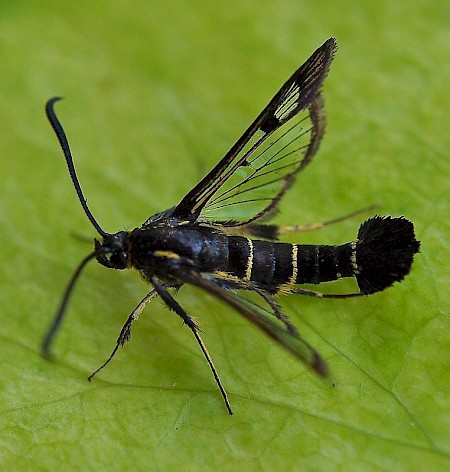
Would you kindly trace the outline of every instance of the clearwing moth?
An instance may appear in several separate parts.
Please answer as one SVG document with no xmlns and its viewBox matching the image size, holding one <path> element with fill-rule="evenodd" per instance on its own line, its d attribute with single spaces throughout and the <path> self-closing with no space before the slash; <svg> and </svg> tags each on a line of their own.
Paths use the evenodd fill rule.
<svg viewBox="0 0 450 472">
<path fill-rule="evenodd" d="M 101 239 L 94 239 L 94 250 L 82 260 L 69 281 L 55 316 L 42 344 L 43 354 L 49 358 L 51 344 L 61 324 L 76 281 L 88 262 L 95 258 L 104 267 L 121 270 L 133 267 L 152 288 L 131 313 L 123 326 L 112 353 L 103 365 L 90 376 L 89 380 L 110 361 L 118 349 L 130 339 L 132 325 L 147 304 L 157 296 L 180 317 L 194 335 L 212 372 L 228 411 L 232 415 L 231 406 L 214 364 L 200 335 L 199 325 L 179 304 L 170 292 L 186 284 L 197 286 L 230 306 L 320 375 L 327 376 L 327 365 L 318 352 L 300 336 L 296 328 L 281 310 L 274 297 L 279 293 L 308 295 L 323 298 L 343 298 L 367 295 L 384 290 L 407 275 L 420 244 L 415 238 L 413 223 L 403 217 L 377 216 L 370 218 L 361 225 L 356 239 L 343 245 L 304 245 L 279 242 L 278 237 L 287 233 L 318 229 L 358 214 L 367 209 L 314 225 L 280 226 L 266 223 L 274 214 L 282 197 L 294 182 L 296 175 L 313 159 L 325 131 L 325 116 L 321 88 L 337 48 L 335 38 L 330 38 L 292 75 L 229 151 L 206 176 L 183 197 L 178 205 L 148 218 L 143 225 L 132 230 L 109 233 L 103 230 L 89 209 L 77 176 L 67 138 L 53 107 L 60 97 L 47 101 L 46 112 L 64 154 L 72 181 L 83 209 Z M 360 290 L 356 293 L 326 294 L 301 288 L 300 284 L 317 284 L 353 276 Z M 249 291 L 261 298 L 262 306 L 244 297 Z"/>
</svg>

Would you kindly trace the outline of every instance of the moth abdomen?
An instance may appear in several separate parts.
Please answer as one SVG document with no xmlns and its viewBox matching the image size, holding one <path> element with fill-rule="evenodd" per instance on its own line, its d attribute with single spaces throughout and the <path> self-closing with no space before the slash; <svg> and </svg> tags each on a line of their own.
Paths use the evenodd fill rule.
<svg viewBox="0 0 450 472">
<path fill-rule="evenodd" d="M 229 236 L 227 272 L 246 282 L 254 282 L 260 287 L 271 291 L 278 286 L 302 284 L 319 284 L 323 282 L 336 280 L 343 277 L 354 277 L 354 257 L 355 243 L 348 243 L 340 246 L 320 245 L 305 245 L 255 240 L 238 236 Z"/>
<path fill-rule="evenodd" d="M 228 236 L 227 272 L 246 282 L 254 282 L 259 286 L 272 292 L 278 286 L 302 284 L 316 284 L 348 277 L 355 277 L 361 293 L 366 295 L 381 291 L 402 280 L 410 271 L 414 256 L 419 250 L 420 244 L 415 237 L 413 224 L 404 217 L 385 217 L 377 216 L 369 219 L 360 226 L 357 240 L 341 245 L 309 245 L 293 244 L 251 239 L 239 236 Z"/>
</svg>

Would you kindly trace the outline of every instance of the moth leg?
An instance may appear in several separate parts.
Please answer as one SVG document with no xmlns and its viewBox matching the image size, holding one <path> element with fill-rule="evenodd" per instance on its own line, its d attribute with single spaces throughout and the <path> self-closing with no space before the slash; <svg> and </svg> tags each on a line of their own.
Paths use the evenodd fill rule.
<svg viewBox="0 0 450 472">
<path fill-rule="evenodd" d="M 283 226 L 278 227 L 278 235 L 294 232 L 301 232 L 312 231 L 316 230 L 321 229 L 326 226 L 341 222 L 366 212 L 374 210 L 378 205 L 370 205 L 370 206 L 359 209 L 339 217 L 321 222 L 314 223 L 305 225 Z"/>
<path fill-rule="evenodd" d="M 268 291 L 258 287 L 256 284 L 250 281 L 244 281 L 232 276 L 227 277 L 226 273 L 220 273 L 220 277 L 218 273 L 213 273 L 209 276 L 204 273 L 204 277 L 220 286 L 224 283 L 229 283 L 230 285 L 226 288 L 249 291 L 257 294 L 268 304 L 272 311 L 271 314 L 281 321 L 285 326 L 288 332 L 296 336 L 299 335 L 297 328 L 293 325 L 287 316 L 281 310 L 279 306 L 273 297 Z M 255 304 L 259 309 L 263 309 L 259 305 Z M 244 300 L 248 303 L 253 303 L 248 300 Z"/>
<path fill-rule="evenodd" d="M 283 294 L 298 294 L 307 296 L 311 296 L 317 298 L 353 298 L 365 295 L 361 292 L 347 293 L 340 294 L 324 293 L 317 291 L 308 290 L 296 287 L 289 288 L 283 289 Z"/>
<path fill-rule="evenodd" d="M 199 334 L 199 327 L 193 319 L 178 303 L 169 293 L 164 285 L 162 285 L 157 277 L 152 276 L 151 281 L 157 293 L 170 309 L 172 310 L 183 319 L 184 323 L 188 326 L 194 335 L 202 351 L 205 358 L 208 363 L 222 396 L 229 414 L 233 414 L 226 392 L 222 384 L 211 357 L 202 339 Z"/>
<path fill-rule="evenodd" d="M 255 224 L 251 223 L 240 228 L 241 233 L 247 234 L 251 236 L 262 237 L 271 240 L 277 240 L 282 235 L 295 232 L 304 232 L 318 230 L 330 225 L 341 222 L 366 212 L 374 210 L 378 205 L 372 205 L 333 219 L 304 225 L 292 225 L 294 226 L 285 225 Z"/>
<path fill-rule="evenodd" d="M 292 333 L 293 335 L 298 336 L 299 334 L 297 329 L 295 325 L 289 320 L 288 316 L 283 313 L 274 298 L 268 293 L 260 289 L 256 288 L 255 287 L 254 291 L 269 305 L 272 310 L 272 314 L 284 324 L 288 332 Z"/>
<path fill-rule="evenodd" d="M 131 334 L 131 328 L 133 321 L 137 320 L 144 309 L 148 303 L 154 299 L 157 295 L 156 290 L 151 290 L 139 303 L 129 316 L 127 320 L 123 326 L 120 333 L 115 346 L 112 352 L 106 361 L 88 377 L 88 380 L 91 381 L 93 377 L 109 363 L 112 359 L 118 350 L 119 346 L 123 347 L 126 342 L 130 340 Z"/>
<path fill-rule="evenodd" d="M 268 304 L 272 311 L 271 314 L 281 321 L 285 326 L 288 332 L 298 337 L 298 332 L 296 328 L 285 314 L 281 310 L 279 306 L 271 294 L 266 290 L 259 287 L 253 281 L 244 281 L 228 274 L 215 272 L 210 274 L 203 274 L 204 277 L 218 285 L 221 286 L 225 285 L 226 288 L 231 289 L 243 290 L 256 293 Z M 257 304 L 252 302 L 249 299 L 244 301 L 251 304 L 263 310 L 263 308 Z"/>
</svg>

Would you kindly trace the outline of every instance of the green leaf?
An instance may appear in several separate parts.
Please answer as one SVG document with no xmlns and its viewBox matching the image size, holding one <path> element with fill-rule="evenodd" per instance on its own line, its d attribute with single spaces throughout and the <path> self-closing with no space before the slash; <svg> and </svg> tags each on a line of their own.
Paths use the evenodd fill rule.
<svg viewBox="0 0 450 472">
<path fill-rule="evenodd" d="M 450 462 L 449 311 L 449 132 L 448 3 L 441 0 L 414 4 L 404 1 L 334 2 L 199 2 L 63 2 L 47 0 L 39 2 L 2 2 L 0 18 L 1 247 L 0 298 L 1 307 L 0 462 L 3 470 L 328 470 L 448 470 Z M 93 246 L 76 237 L 95 236 L 77 200 L 55 138 L 44 116 L 44 102 L 56 94 L 66 98 L 56 105 L 72 146 L 79 176 L 92 211 L 106 231 L 135 228 L 151 214 L 175 204 L 228 149 L 291 73 L 328 37 L 335 36 L 340 47 L 324 88 L 328 114 L 328 132 L 317 156 L 286 198 L 277 220 L 286 224 L 305 223 L 332 218 L 376 202 L 381 214 L 405 215 L 413 221 L 423 246 L 406 281 L 378 295 L 354 300 L 319 300 L 285 296 L 280 302 L 300 331 L 328 360 L 332 375 L 326 382 L 316 377 L 237 314 L 199 291 L 185 286 L 178 295 L 179 302 L 202 323 L 206 343 L 230 397 L 236 415 L 228 416 L 211 374 L 190 332 L 158 300 L 148 307 L 134 326 L 132 340 L 90 384 L 85 378 L 107 358 L 126 318 L 147 289 L 136 273 L 108 271 L 93 262 L 77 285 L 66 319 L 54 345 L 55 361 L 47 362 L 40 355 L 40 343 L 72 271 Z M 317 232 L 293 238 L 298 242 L 339 243 L 355 238 L 361 217 Z"/>
</svg>

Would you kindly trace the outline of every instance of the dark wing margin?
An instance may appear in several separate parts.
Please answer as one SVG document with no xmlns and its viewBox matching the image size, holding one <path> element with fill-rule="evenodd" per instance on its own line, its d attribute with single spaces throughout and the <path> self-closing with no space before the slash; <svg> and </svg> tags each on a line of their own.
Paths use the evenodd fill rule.
<svg viewBox="0 0 450 472">
<path fill-rule="evenodd" d="M 294 180 L 295 174 L 309 163 L 318 148 L 325 129 L 325 118 L 323 112 L 323 100 L 320 92 L 320 88 L 327 74 L 337 48 L 335 38 L 330 38 L 294 73 L 225 156 L 181 201 L 172 212 L 171 217 L 181 220 L 192 222 L 198 220 L 229 220 L 229 226 L 243 225 L 260 218 L 276 208 L 279 201 Z M 283 126 L 291 120 L 288 126 Z"/>
</svg>

